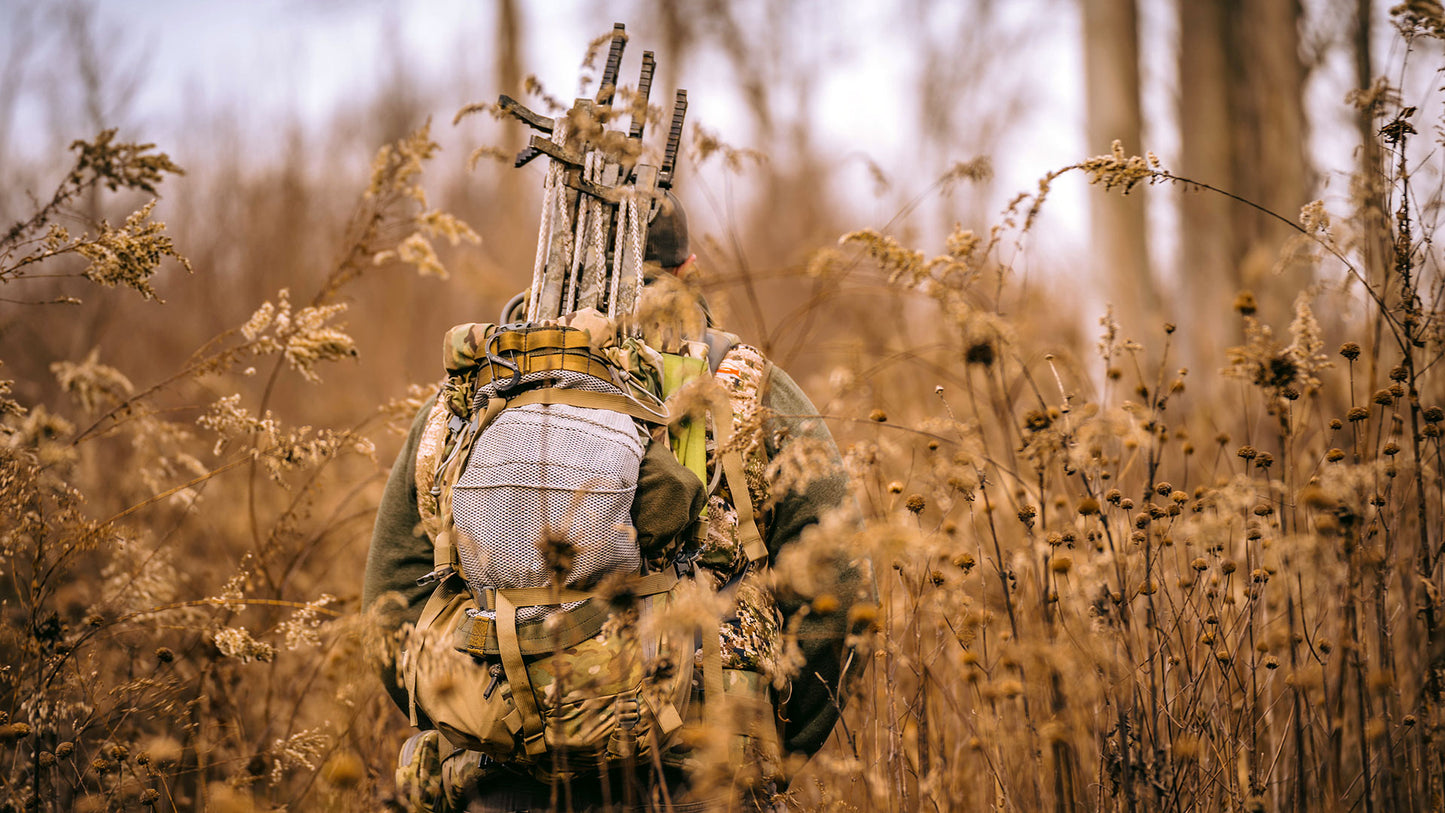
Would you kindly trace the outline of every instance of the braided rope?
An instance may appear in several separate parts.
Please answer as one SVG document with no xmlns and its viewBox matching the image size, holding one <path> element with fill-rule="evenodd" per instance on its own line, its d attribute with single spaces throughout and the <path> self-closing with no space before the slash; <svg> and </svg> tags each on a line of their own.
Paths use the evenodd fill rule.
<svg viewBox="0 0 1445 813">
<path fill-rule="evenodd" d="M 629 297 L 629 307 L 635 310 L 643 282 L 643 231 L 646 223 L 641 216 L 637 203 L 635 199 L 629 208 L 628 231 L 630 250 L 628 257 L 631 266 L 632 286 Z"/>
<path fill-rule="evenodd" d="M 611 318 L 616 318 L 618 306 L 619 286 L 621 276 L 624 269 L 624 249 L 630 213 L 635 205 L 631 194 L 625 194 L 619 201 L 617 211 L 617 222 L 616 237 L 613 256 L 607 314 Z"/>
<path fill-rule="evenodd" d="M 603 202 L 599 199 L 588 196 L 589 218 L 591 225 L 589 251 L 586 266 L 586 282 L 594 297 L 600 300 L 601 292 L 606 285 L 607 271 L 605 244 L 607 225 L 604 219 Z M 604 155 L 599 151 L 593 155 L 597 158 L 589 167 L 589 180 L 599 183 L 603 180 L 605 162 Z M 601 305 L 600 301 L 593 301 L 592 306 Z"/>
<path fill-rule="evenodd" d="M 555 218 L 556 198 L 560 181 L 560 172 L 555 160 L 549 165 L 545 179 L 537 248 L 526 314 L 528 320 L 535 319 L 538 310 L 547 258 L 551 243 L 552 226 Z"/>
<path fill-rule="evenodd" d="M 576 221 L 575 238 L 572 246 L 571 259 L 564 287 L 562 300 L 559 304 L 559 315 L 569 313 L 575 310 L 581 285 L 581 275 L 586 262 L 586 250 L 591 241 L 588 238 L 589 231 L 595 228 L 589 196 L 579 193 Z M 594 179 L 598 153 L 590 150 L 585 156 L 582 177 L 589 181 Z"/>
<path fill-rule="evenodd" d="M 544 183 L 541 221 L 539 227 L 538 244 L 534 265 L 533 278 L 526 316 L 529 321 L 538 319 L 547 261 L 550 254 L 557 209 L 561 206 L 558 199 L 562 189 L 561 167 L 557 161 L 549 159 L 549 164 Z M 558 116 L 552 135 L 553 143 L 561 145 L 566 141 L 566 122 Z"/>
</svg>

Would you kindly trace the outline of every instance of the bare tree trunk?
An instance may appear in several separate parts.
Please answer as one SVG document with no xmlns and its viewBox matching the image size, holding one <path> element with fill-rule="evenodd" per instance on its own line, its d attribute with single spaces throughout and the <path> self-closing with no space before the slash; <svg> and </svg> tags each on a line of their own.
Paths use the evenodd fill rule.
<svg viewBox="0 0 1445 813">
<path fill-rule="evenodd" d="M 1234 186 L 1238 193 L 1293 221 L 1312 193 L 1303 102 L 1305 71 L 1300 55 L 1299 23 L 1302 13 L 1299 0 L 1230 0 L 1231 91 L 1238 99 L 1234 143 Z M 1310 282 L 1308 268 L 1301 263 L 1279 264 L 1281 246 L 1294 234 L 1287 226 L 1253 209 L 1232 207 L 1242 241 L 1241 284 L 1257 293 L 1262 314 L 1271 321 L 1287 320 L 1294 297 Z"/>
<path fill-rule="evenodd" d="M 1223 189 L 1292 220 L 1307 201 L 1311 187 L 1302 96 L 1305 71 L 1299 55 L 1298 0 L 1217 1 L 1178 0 L 1180 39 L 1179 66 L 1180 174 Z M 1208 326 L 1227 316 L 1229 303 L 1241 289 L 1254 292 L 1262 319 L 1273 324 L 1287 319 L 1294 295 L 1309 283 L 1307 269 L 1298 264 L 1280 263 L 1280 252 L 1293 232 L 1266 214 L 1213 193 L 1186 190 L 1181 205 L 1182 233 L 1180 267 L 1190 305 L 1188 315 L 1181 314 L 1188 354 L 1193 365 L 1217 363 L 1221 346 L 1233 343 L 1235 336 L 1212 335 Z"/>
<path fill-rule="evenodd" d="M 1087 90 L 1087 149 L 1090 154 L 1108 153 L 1114 141 L 1119 140 L 1130 153 L 1142 149 L 1142 128 L 1137 7 L 1134 0 L 1082 0 L 1084 65 Z M 1164 320 L 1149 262 L 1145 204 L 1140 188 L 1128 196 L 1098 194 L 1090 197 L 1096 278 L 1107 281 L 1108 294 L 1122 322 L 1138 336 L 1150 328 L 1149 320 Z"/>
<path fill-rule="evenodd" d="M 1232 178 L 1231 117 L 1226 44 L 1227 16 L 1223 3 L 1180 1 L 1178 5 L 1180 37 L 1179 91 L 1181 144 L 1180 172 L 1183 176 L 1226 187 Z M 1217 359 L 1222 337 L 1213 335 L 1207 327 L 1221 319 L 1238 284 L 1236 264 L 1239 256 L 1229 200 L 1208 192 L 1185 190 L 1180 206 L 1181 236 L 1180 270 L 1190 309 L 1181 315 L 1191 366 L 1199 366 L 1202 361 Z"/>
<path fill-rule="evenodd" d="M 536 228 L 538 213 L 537 208 L 524 202 L 536 200 L 535 188 L 539 183 L 534 175 L 515 170 L 499 172 L 496 190 L 483 190 L 476 184 L 471 192 L 494 195 L 493 200 L 501 202 L 499 207 L 488 202 L 474 201 L 479 205 L 491 210 L 488 215 L 498 235 L 524 234 Z M 523 25 L 517 0 L 499 0 L 496 7 L 495 54 L 494 72 L 502 93 L 521 98 L 524 73 L 522 61 Z M 534 257 L 535 243 L 527 239 L 490 240 L 500 262 L 506 268 L 531 269 Z M 514 122 L 509 122 L 500 129 L 501 145 L 509 155 L 521 150 L 531 133 L 527 128 Z"/>
</svg>

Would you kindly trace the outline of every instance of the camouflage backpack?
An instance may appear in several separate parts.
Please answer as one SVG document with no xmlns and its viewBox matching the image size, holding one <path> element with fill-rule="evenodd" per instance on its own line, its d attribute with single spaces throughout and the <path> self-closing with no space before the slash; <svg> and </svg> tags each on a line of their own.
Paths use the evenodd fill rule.
<svg viewBox="0 0 1445 813">
<path fill-rule="evenodd" d="M 756 777 L 765 779 L 778 773 L 778 743 L 770 677 L 779 644 L 779 611 L 757 576 L 767 554 L 757 522 L 767 495 L 762 474 L 766 455 L 753 430 L 768 364 L 758 351 L 718 332 L 676 354 L 663 354 L 632 338 L 598 347 L 587 330 L 569 326 L 466 324 L 448 331 L 444 349 L 447 377 L 418 444 L 416 485 L 423 528 L 433 544 L 436 585 L 402 654 L 399 670 L 410 698 L 412 723 L 429 719 L 443 738 L 441 758 L 456 750 L 477 754 L 474 766 L 501 766 L 546 780 L 642 759 L 683 766 L 693 757 L 692 736 L 705 724 L 733 730 L 733 760 L 749 762 Z M 735 598 L 736 612 L 709 635 L 645 621 L 667 610 L 686 581 Z M 715 385 L 705 418 L 669 422 L 668 399 L 690 382 L 706 384 L 709 371 Z M 428 767 L 428 784 L 441 775 Z"/>
</svg>

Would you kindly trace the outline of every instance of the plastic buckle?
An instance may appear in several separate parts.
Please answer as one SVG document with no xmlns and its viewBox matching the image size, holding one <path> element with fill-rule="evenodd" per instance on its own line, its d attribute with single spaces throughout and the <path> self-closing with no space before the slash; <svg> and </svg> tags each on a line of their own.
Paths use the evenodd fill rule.
<svg viewBox="0 0 1445 813">
<path fill-rule="evenodd" d="M 681 558 L 674 563 L 675 570 L 679 579 L 688 578 L 692 577 L 695 572 L 695 567 L 693 559 L 689 558 Z"/>
<path fill-rule="evenodd" d="M 417 579 L 415 583 L 419 586 L 424 586 L 445 579 L 455 572 L 454 568 L 450 565 L 444 565 Z"/>
</svg>

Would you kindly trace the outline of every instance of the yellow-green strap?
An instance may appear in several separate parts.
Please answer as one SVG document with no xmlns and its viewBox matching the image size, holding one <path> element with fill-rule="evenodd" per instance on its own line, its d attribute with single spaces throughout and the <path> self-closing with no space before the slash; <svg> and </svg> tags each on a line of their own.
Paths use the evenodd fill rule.
<svg viewBox="0 0 1445 813">
<path fill-rule="evenodd" d="M 581 408 L 602 409 L 624 414 L 646 423 L 657 424 L 666 424 L 670 418 L 665 405 L 660 405 L 655 409 L 645 406 L 635 399 L 619 394 L 574 389 L 540 388 L 527 391 L 508 399 L 506 406 L 511 407 L 536 404 L 551 405 L 563 404 Z"/>
<path fill-rule="evenodd" d="M 517 608 L 506 596 L 498 595 L 497 600 L 497 630 L 501 660 L 516 709 L 520 716 L 520 732 L 527 755 L 536 757 L 545 751 L 544 728 L 528 672 L 518 643 L 516 622 Z"/>
<path fill-rule="evenodd" d="M 669 428 L 671 447 L 677 460 L 684 466 L 693 471 L 703 482 L 707 483 L 706 466 L 706 422 L 699 420 L 688 420 Z M 663 398 L 670 398 L 688 382 L 705 376 L 708 369 L 706 360 L 671 354 L 662 354 L 664 364 L 663 375 Z"/>
</svg>

